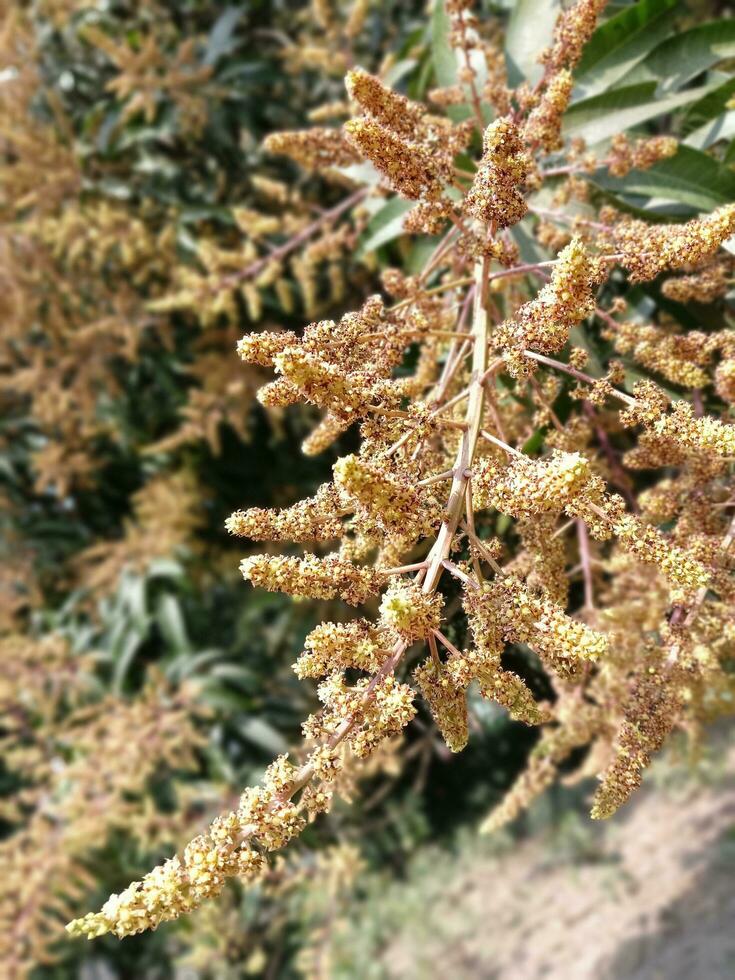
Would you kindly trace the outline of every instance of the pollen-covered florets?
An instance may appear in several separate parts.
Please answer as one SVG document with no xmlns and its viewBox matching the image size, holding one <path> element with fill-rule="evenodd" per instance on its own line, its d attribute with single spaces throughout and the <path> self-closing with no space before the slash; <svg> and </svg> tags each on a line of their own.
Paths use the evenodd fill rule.
<svg viewBox="0 0 735 980">
<path fill-rule="evenodd" d="M 595 661 L 605 654 L 607 647 L 606 638 L 583 623 L 573 619 L 547 597 L 533 595 L 518 578 L 509 575 L 494 583 L 488 594 L 488 600 L 496 611 L 507 640 L 525 643 L 533 649 L 556 669 L 567 670 L 581 660 Z"/>
<path fill-rule="evenodd" d="M 718 366 L 715 373 L 715 384 L 718 396 L 730 404 L 735 404 L 735 358 L 726 358 Z"/>
<path fill-rule="evenodd" d="M 195 909 L 203 902 L 219 894 L 228 878 L 237 877 L 254 879 L 265 869 L 265 857 L 246 843 L 246 838 L 255 837 L 266 850 L 280 847 L 303 828 L 304 822 L 294 805 L 277 799 L 275 794 L 288 785 L 283 780 L 285 761 L 282 757 L 268 769 L 263 787 L 246 791 L 237 810 L 215 820 L 208 833 L 194 838 L 185 849 L 182 857 L 171 858 L 120 893 L 110 897 L 99 912 L 90 914 L 69 924 L 66 929 L 71 935 L 91 938 L 111 932 L 120 938 L 150 929 Z M 293 767 L 288 767 L 287 780 L 293 777 Z"/>
<path fill-rule="evenodd" d="M 635 360 L 650 370 L 656 372 L 675 384 L 693 388 L 704 387 L 708 382 L 708 375 L 705 369 L 710 360 L 707 348 L 707 335 L 693 331 L 685 335 L 676 335 L 654 326 L 628 322 L 620 324 L 614 335 L 616 350 L 622 353 L 631 353 Z"/>
<path fill-rule="evenodd" d="M 606 6 L 607 0 L 579 0 L 562 12 L 554 28 L 553 45 L 543 54 L 542 59 L 548 71 L 556 71 L 563 67 L 573 68 L 580 59 L 584 46 L 594 32 L 598 18 Z"/>
<path fill-rule="evenodd" d="M 349 686 L 340 672 L 329 676 L 319 687 L 318 694 L 325 707 L 321 713 L 311 716 L 302 726 L 306 737 L 320 740 L 326 735 L 334 735 L 347 719 L 355 719 L 345 737 L 353 753 L 359 758 L 367 758 L 386 740 L 400 733 L 415 715 L 414 694 L 410 686 L 399 682 L 392 674 L 386 675 L 370 686 L 370 681 L 366 679 L 360 680 L 353 686 Z"/>
<path fill-rule="evenodd" d="M 652 431 L 666 439 L 670 439 L 685 451 L 695 453 L 702 452 L 724 457 L 735 457 L 735 425 L 723 423 L 710 416 L 696 417 L 690 404 L 679 400 L 669 414 L 660 416 L 652 425 Z"/>
<path fill-rule="evenodd" d="M 608 157 L 608 169 L 613 176 L 624 177 L 633 169 L 647 169 L 663 159 L 673 156 L 677 151 L 679 143 L 672 137 L 662 136 L 635 140 L 632 144 L 625 133 L 615 134 L 612 140 L 610 153 Z"/>
<path fill-rule="evenodd" d="M 718 209 L 706 217 L 694 219 L 685 224 L 652 226 L 640 220 L 626 220 L 616 225 L 613 231 L 613 238 L 616 250 L 621 254 L 621 263 L 630 271 L 631 281 L 635 282 L 653 279 L 666 270 L 697 266 L 713 255 L 726 239 L 735 233 L 735 204 L 729 204 Z"/>
<path fill-rule="evenodd" d="M 573 87 L 573 77 L 567 69 L 562 69 L 552 77 L 538 104 L 529 115 L 524 128 L 524 138 L 531 143 L 539 145 L 546 153 L 560 148 L 562 144 L 561 134 L 562 118 L 567 108 Z"/>
<path fill-rule="evenodd" d="M 358 161 L 359 157 L 338 130 L 317 127 L 301 131 L 289 131 L 272 133 L 264 140 L 264 148 L 271 153 L 286 155 L 308 169 L 319 169 L 348 166 Z"/>
<path fill-rule="evenodd" d="M 247 334 L 238 341 L 237 348 L 237 353 L 244 362 L 269 367 L 273 366 L 275 356 L 297 341 L 296 335 L 291 331 L 274 332 L 264 331 L 263 332 Z"/>
<path fill-rule="evenodd" d="M 673 544 L 656 528 L 644 524 L 632 515 L 627 515 L 615 523 L 615 532 L 620 545 L 632 554 L 640 561 L 658 566 L 669 582 L 685 596 L 691 596 L 709 583 L 710 573 L 703 565 L 684 551 Z"/>
<path fill-rule="evenodd" d="M 323 745 L 316 748 L 311 754 L 309 758 L 309 763 L 313 768 L 317 778 L 326 782 L 332 782 L 337 776 L 342 769 L 342 761 L 338 751 L 326 745 Z"/>
<path fill-rule="evenodd" d="M 381 622 L 385 628 L 393 631 L 407 642 L 413 642 L 427 636 L 440 626 L 443 599 L 439 593 L 429 593 L 422 590 L 420 586 L 411 582 L 399 581 L 392 584 L 383 596 L 380 608 Z"/>
<path fill-rule="evenodd" d="M 667 279 L 661 287 L 663 295 L 672 300 L 682 303 L 694 301 L 702 303 L 709 303 L 725 295 L 729 288 L 728 272 L 730 263 L 724 262 L 715 262 L 696 273 Z"/>
<path fill-rule="evenodd" d="M 613 761 L 603 774 L 601 784 L 596 793 L 591 814 L 594 819 L 603 819 L 612 815 L 631 795 L 640 786 L 642 770 L 649 764 L 652 755 L 661 745 L 675 723 L 683 703 L 682 679 L 678 672 L 665 664 L 657 651 L 644 651 L 642 664 L 636 672 L 632 691 L 627 702 L 624 720 L 616 741 Z"/>
<path fill-rule="evenodd" d="M 348 72 L 345 79 L 346 88 L 350 98 L 357 102 L 363 111 L 394 132 L 411 138 L 420 132 L 425 123 L 426 111 L 424 107 L 387 87 L 376 77 L 358 68 Z"/>
<path fill-rule="evenodd" d="M 386 179 L 391 187 L 409 200 L 436 199 L 441 195 L 443 187 L 441 173 L 432 154 L 421 145 L 393 132 L 373 119 L 361 118 L 348 121 L 344 128 L 346 139 L 363 157 L 371 161 L 376 168 Z"/>
<path fill-rule="evenodd" d="M 254 586 L 273 591 L 284 592 L 293 596 L 326 599 L 342 598 L 346 602 L 353 605 L 360 605 L 379 590 L 382 580 L 381 574 L 371 567 L 361 567 L 332 555 L 322 559 L 310 554 L 302 558 L 266 555 L 257 555 L 242 560 L 240 570 L 245 579 L 251 581 Z"/>
<path fill-rule="evenodd" d="M 378 459 L 367 460 L 355 455 L 340 458 L 334 466 L 335 482 L 349 500 L 376 525 L 388 534 L 414 538 L 426 525 L 426 511 L 421 496 L 407 479 L 392 471 Z"/>
<path fill-rule="evenodd" d="M 387 87 L 377 78 L 356 68 L 347 75 L 348 92 L 365 115 L 348 121 L 343 128 L 345 138 L 363 157 L 371 161 L 393 189 L 408 199 L 435 202 L 441 197 L 444 183 L 451 179 L 454 156 L 466 145 L 472 134 L 472 124 L 462 123 L 454 127 L 446 118 L 430 116 L 423 107 Z"/>
<path fill-rule="evenodd" d="M 380 666 L 381 658 L 387 656 L 385 642 L 380 632 L 374 625 L 363 619 L 342 623 L 323 622 L 308 634 L 304 641 L 305 649 L 294 666 L 295 671 L 300 678 L 322 676 L 336 671 L 352 668 L 375 672 Z"/>
<path fill-rule="evenodd" d="M 252 508 L 246 511 L 236 511 L 224 522 L 228 533 L 258 541 L 291 541 L 295 542 L 328 540 L 340 537 L 343 529 L 342 516 L 347 510 L 334 485 L 324 484 L 313 497 L 305 499 L 287 508 L 277 509 Z"/>
<path fill-rule="evenodd" d="M 591 472 L 589 461 L 579 453 L 567 453 L 555 449 L 549 459 L 516 458 L 507 468 L 499 469 L 483 459 L 480 463 L 474 484 L 476 501 L 479 507 L 493 507 L 505 514 L 519 518 L 550 512 L 558 513 L 586 487 L 590 480 Z"/>
<path fill-rule="evenodd" d="M 455 682 L 445 667 L 428 659 L 414 671 L 414 678 L 426 702 L 447 745 L 452 752 L 459 752 L 466 746 L 469 736 L 467 709 L 464 689 Z"/>
<path fill-rule="evenodd" d="M 517 125 L 509 117 L 497 120 L 487 127 L 483 140 L 483 155 L 469 191 L 465 198 L 465 209 L 476 218 L 489 223 L 493 222 L 501 229 L 515 224 L 523 218 L 527 210 L 527 204 L 520 189 L 531 169 L 531 159 L 525 151 Z"/>
<path fill-rule="evenodd" d="M 539 293 L 536 298 L 520 307 L 513 319 L 504 324 L 500 336 L 500 341 L 516 348 L 531 348 L 542 353 L 554 353 L 562 349 L 568 339 L 571 328 L 591 314 L 595 307 L 595 293 L 603 277 L 601 262 L 589 254 L 581 238 L 575 237 L 561 252 L 554 267 L 551 280 Z"/>
<path fill-rule="evenodd" d="M 340 416 L 345 417 L 364 410 L 373 397 L 369 378 L 358 372 L 346 373 L 317 355 L 299 347 L 290 347 L 274 357 L 274 366 L 291 388 L 297 391 L 305 399 Z"/>
</svg>

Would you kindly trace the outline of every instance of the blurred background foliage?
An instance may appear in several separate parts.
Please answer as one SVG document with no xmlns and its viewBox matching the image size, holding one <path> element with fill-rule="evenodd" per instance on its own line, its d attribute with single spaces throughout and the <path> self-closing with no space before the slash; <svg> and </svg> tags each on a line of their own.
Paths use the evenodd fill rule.
<svg viewBox="0 0 735 980">
<path fill-rule="evenodd" d="M 261 150 L 261 139 L 271 131 L 339 121 L 344 112 L 343 75 L 358 63 L 416 98 L 448 80 L 442 5 L 415 0 L 250 0 L 246 2 L 0 2 L 0 462 L 2 719 L 0 953 L 12 977 L 327 976 L 331 935 L 361 896 L 361 868 L 400 877 L 427 841 L 449 844 L 495 802 L 521 767 L 534 734 L 479 698 L 472 705 L 475 734 L 467 751 L 450 762 L 425 713 L 412 724 L 408 740 L 354 773 L 355 797 L 316 825 L 262 886 L 246 893 L 234 886 L 220 902 L 177 924 L 121 943 L 108 937 L 90 947 L 65 941 L 61 925 L 173 851 L 255 781 L 272 756 L 298 743 L 300 723 L 317 701 L 290 669 L 306 631 L 330 614 L 327 605 L 247 590 L 236 570 L 243 546 L 229 541 L 222 523 L 234 508 L 287 504 L 314 491 L 351 437 L 316 458 L 299 450 L 317 420 L 304 408 L 264 410 L 253 397 L 266 378 L 238 361 L 234 343 L 246 331 L 278 325 L 298 331 L 307 321 L 353 309 L 379 284 L 380 269 L 392 263 L 411 269 L 422 247 L 401 237 L 402 204 L 388 198 L 354 211 L 342 206 L 355 187 L 343 171 L 317 177 Z M 591 180 L 594 192 L 627 210 L 646 208 L 668 221 L 735 199 L 734 23 L 724 2 L 612 2 L 580 68 L 566 132 L 594 143 L 620 132 L 673 132 L 685 141 L 677 157 L 616 182 Z M 506 51 L 511 72 L 531 77 L 553 4 L 532 0 L 477 3 L 479 13 L 508 24 Z M 641 289 L 641 311 L 658 302 L 689 326 L 692 312 Z"/>
</svg>

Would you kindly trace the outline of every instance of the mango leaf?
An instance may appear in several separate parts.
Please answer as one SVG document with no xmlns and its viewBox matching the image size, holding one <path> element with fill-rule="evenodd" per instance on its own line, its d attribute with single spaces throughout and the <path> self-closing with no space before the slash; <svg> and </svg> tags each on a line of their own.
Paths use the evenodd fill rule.
<svg viewBox="0 0 735 980">
<path fill-rule="evenodd" d="M 213 66 L 220 57 L 231 52 L 237 46 L 234 37 L 234 33 L 237 23 L 244 13 L 243 8 L 233 7 L 228 7 L 220 14 L 213 27 L 208 40 L 204 58 L 204 64 Z"/>
<path fill-rule="evenodd" d="M 451 25 L 449 16 L 446 11 L 445 0 L 435 0 L 431 21 L 431 51 L 435 77 L 440 87 L 451 87 L 457 83 L 457 60 L 455 52 L 449 42 L 449 37 Z M 454 122 L 459 122 L 471 115 L 472 111 L 469 105 L 460 105 L 447 107 L 447 113 Z"/>
<path fill-rule="evenodd" d="M 537 240 L 534 236 L 528 223 L 524 221 L 512 227 L 511 234 L 518 246 L 521 259 L 523 263 L 535 263 L 546 260 L 549 257 L 539 245 Z"/>
<path fill-rule="evenodd" d="M 715 89 L 692 105 L 685 114 L 681 123 L 681 134 L 686 136 L 706 123 L 726 112 L 727 104 L 735 93 L 735 77 L 727 79 Z"/>
<path fill-rule="evenodd" d="M 733 119 L 735 119 L 735 111 L 728 112 L 727 106 L 735 93 L 735 77 L 727 80 L 713 91 L 690 107 L 682 121 L 681 130 L 687 144 L 699 149 L 705 149 L 722 139 L 729 139 L 733 134 Z"/>
<path fill-rule="evenodd" d="M 175 596 L 169 593 L 160 595 L 156 612 L 156 620 L 160 630 L 168 646 L 176 653 L 183 653 L 192 649 L 187 633 L 186 628 L 179 601 Z"/>
<path fill-rule="evenodd" d="M 191 648 L 176 656 L 168 665 L 166 671 L 167 676 L 174 682 L 179 683 L 188 677 L 206 673 L 206 669 L 223 658 L 224 652 L 220 649 L 214 648 L 192 653 Z"/>
<path fill-rule="evenodd" d="M 651 203 L 649 198 L 631 195 L 624 197 L 602 188 L 594 179 L 590 181 L 597 190 L 603 202 L 610 205 L 619 211 L 652 224 L 667 224 L 676 220 L 683 221 L 692 215 L 692 208 L 686 205 L 676 204 L 660 205 L 655 209 Z"/>
<path fill-rule="evenodd" d="M 691 147 L 682 145 L 675 156 L 661 161 L 647 171 L 633 171 L 624 178 L 617 178 L 604 174 L 595 177 L 594 183 L 624 199 L 631 197 L 648 199 L 650 205 L 659 209 L 668 204 L 686 205 L 693 212 L 709 211 L 735 199 L 735 174 L 708 155 Z M 674 209 L 675 213 L 681 213 L 681 209 Z"/>
<path fill-rule="evenodd" d="M 542 446 L 544 442 L 545 430 L 546 429 L 540 428 L 536 430 L 522 446 L 522 452 L 528 455 L 531 455 L 537 452 Z"/>
<path fill-rule="evenodd" d="M 542 50 L 550 44 L 553 34 L 553 29 L 560 10 L 559 0 L 517 0 L 509 18 L 505 40 L 505 56 L 510 86 L 515 87 L 525 79 L 534 84 L 542 77 L 543 69 L 538 59 Z"/>
<path fill-rule="evenodd" d="M 437 244 L 437 239 L 431 236 L 425 235 L 414 236 L 410 250 L 405 260 L 405 268 L 409 275 L 415 275 L 421 273 L 435 249 Z"/>
<path fill-rule="evenodd" d="M 629 72 L 655 47 L 669 34 L 671 28 L 669 12 L 679 0 L 641 0 L 609 19 L 596 30 L 585 49 L 575 75 L 577 83 L 586 97 L 608 90 Z"/>
<path fill-rule="evenodd" d="M 363 255 L 373 251 L 403 234 L 403 221 L 406 214 L 414 206 L 414 202 L 397 197 L 393 197 L 388 200 L 373 216 L 369 222 L 358 247 L 358 255 Z"/>
<path fill-rule="evenodd" d="M 114 693 L 120 693 L 123 689 L 129 672 L 146 638 L 146 634 L 131 626 L 118 639 L 116 643 L 111 646 L 111 654 L 114 665 L 111 686 Z"/>
<path fill-rule="evenodd" d="M 687 145 L 703 150 L 708 148 L 721 140 L 731 140 L 735 135 L 735 111 L 730 111 L 704 124 L 690 134 L 685 141 Z M 731 159 L 726 158 L 729 163 Z"/>
<path fill-rule="evenodd" d="M 435 76 L 433 58 L 430 50 L 426 49 L 421 55 L 418 65 L 409 77 L 406 92 L 409 98 L 419 101 L 424 100 Z"/>
<path fill-rule="evenodd" d="M 386 73 L 384 79 L 385 84 L 391 87 L 395 87 L 402 79 L 413 71 L 416 67 L 417 63 L 416 59 L 409 58 L 396 61 Z"/>
<path fill-rule="evenodd" d="M 662 98 L 656 98 L 656 81 L 651 81 L 612 90 L 577 102 L 571 105 L 564 118 L 563 133 L 566 138 L 583 137 L 589 145 L 593 145 L 660 115 L 670 112 L 703 98 L 713 89 L 713 85 L 706 85 Z"/>
<path fill-rule="evenodd" d="M 289 747 L 283 735 L 263 719 L 256 716 L 250 716 L 241 722 L 239 728 L 241 735 L 249 741 L 271 754 L 275 755 L 287 752 Z"/>
<path fill-rule="evenodd" d="M 444 0 L 435 0 L 431 21 L 431 43 L 433 64 L 437 82 L 440 87 L 450 87 L 457 83 L 457 68 L 455 52 L 449 43 L 450 19 L 447 13 Z"/>
<path fill-rule="evenodd" d="M 665 93 L 674 92 L 686 83 L 724 59 L 735 57 L 735 19 L 722 20 L 706 23 L 670 37 L 659 45 L 625 77 L 626 86 L 654 79 L 659 83 L 659 91 Z"/>
</svg>

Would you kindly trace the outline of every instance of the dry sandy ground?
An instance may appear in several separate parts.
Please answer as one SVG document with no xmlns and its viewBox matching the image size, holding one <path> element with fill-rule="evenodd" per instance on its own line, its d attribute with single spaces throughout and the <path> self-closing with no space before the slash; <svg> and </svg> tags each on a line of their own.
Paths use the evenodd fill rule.
<svg viewBox="0 0 735 980">
<path fill-rule="evenodd" d="M 649 980 L 735 980 L 735 754 L 730 751 L 725 774 L 710 783 L 698 782 L 676 790 L 656 788 L 643 791 L 622 816 L 597 828 L 587 862 L 578 856 L 559 859 L 547 843 L 528 841 L 501 858 L 480 858 L 474 866 L 462 869 L 437 898 L 428 903 L 419 936 L 412 927 L 398 933 L 382 959 L 390 977 L 413 980 Z"/>
</svg>

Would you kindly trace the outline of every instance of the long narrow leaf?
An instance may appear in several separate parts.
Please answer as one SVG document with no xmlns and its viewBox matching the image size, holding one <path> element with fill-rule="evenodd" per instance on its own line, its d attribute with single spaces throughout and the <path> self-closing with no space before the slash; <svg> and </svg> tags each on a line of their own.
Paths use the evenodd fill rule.
<svg viewBox="0 0 735 980">
<path fill-rule="evenodd" d="M 629 72 L 654 48 L 669 34 L 671 25 L 669 12 L 679 0 L 641 0 L 604 22 L 595 32 L 586 48 L 576 73 L 576 78 L 580 89 L 586 97 L 598 94 L 612 87 Z"/>
<path fill-rule="evenodd" d="M 625 79 L 626 85 L 652 80 L 656 80 L 662 93 L 674 92 L 699 75 L 725 59 L 735 57 L 735 19 L 709 22 L 671 37 L 656 47 Z"/>
<path fill-rule="evenodd" d="M 712 85 L 699 87 L 662 98 L 655 98 L 656 82 L 650 81 L 614 90 L 574 103 L 565 115 L 563 131 L 566 137 L 583 137 L 589 144 L 593 145 L 656 117 L 683 107 L 702 98 L 714 89 Z"/>
<path fill-rule="evenodd" d="M 538 60 L 540 53 L 551 41 L 553 30 L 560 8 L 559 0 L 517 0 L 510 17 L 507 29 L 505 43 L 505 52 L 509 82 L 513 87 L 525 79 L 535 84 L 540 79 L 543 69 Z"/>
</svg>

